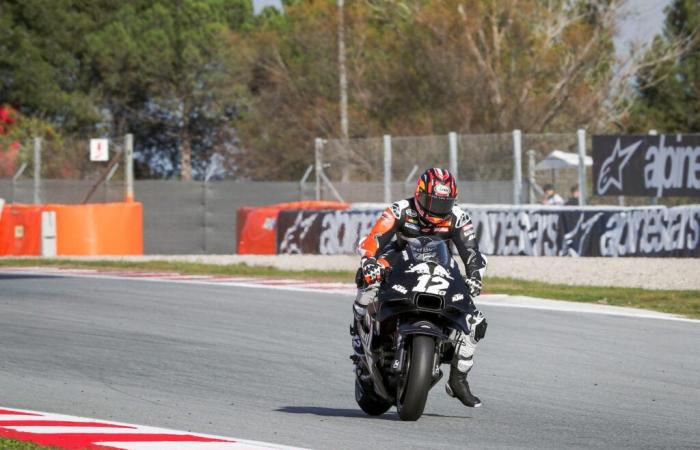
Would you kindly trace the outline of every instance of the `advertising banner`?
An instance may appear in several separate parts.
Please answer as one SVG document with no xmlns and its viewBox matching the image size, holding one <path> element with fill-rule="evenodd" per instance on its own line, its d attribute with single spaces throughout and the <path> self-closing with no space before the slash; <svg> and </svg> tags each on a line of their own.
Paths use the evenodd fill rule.
<svg viewBox="0 0 700 450">
<path fill-rule="evenodd" d="M 349 254 L 356 254 L 359 240 L 368 234 L 371 228 L 381 213 L 381 210 L 310 211 L 303 210 L 280 211 L 277 221 L 278 254 L 321 254 L 326 255 Z"/>
<path fill-rule="evenodd" d="M 675 207 L 607 208 L 498 207 L 472 206 L 465 207 L 475 224 L 481 250 L 488 255 L 569 256 L 642 256 L 665 257 L 700 257 L 700 205 Z M 355 211 L 281 211 L 277 223 L 278 252 L 289 254 L 356 254 L 359 240 L 366 235 L 380 214 L 382 209 Z"/>
<path fill-rule="evenodd" d="M 668 196 L 700 196 L 700 134 L 692 135 L 605 135 L 593 136 L 592 147 L 593 161 L 594 191 L 596 195 L 625 195 L 663 197 Z"/>
</svg>

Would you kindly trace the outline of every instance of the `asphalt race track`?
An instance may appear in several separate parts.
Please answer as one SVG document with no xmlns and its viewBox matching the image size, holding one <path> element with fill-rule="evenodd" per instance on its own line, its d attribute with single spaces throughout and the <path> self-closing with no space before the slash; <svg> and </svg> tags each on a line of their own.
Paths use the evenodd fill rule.
<svg viewBox="0 0 700 450">
<path fill-rule="evenodd" d="M 367 418 L 355 405 L 348 330 L 351 298 L 318 293 L 140 281 L 0 274 L 0 405 L 201 432 L 319 449 L 370 448 L 560 448 L 583 447 L 616 448 L 700 448 L 700 323 L 484 306 L 489 322 L 487 338 L 479 346 L 471 379 L 474 392 L 485 402 L 481 409 L 467 409 L 444 393 L 443 381 L 431 391 L 424 417 L 415 423 L 401 423 L 393 410 L 379 418 Z"/>
</svg>

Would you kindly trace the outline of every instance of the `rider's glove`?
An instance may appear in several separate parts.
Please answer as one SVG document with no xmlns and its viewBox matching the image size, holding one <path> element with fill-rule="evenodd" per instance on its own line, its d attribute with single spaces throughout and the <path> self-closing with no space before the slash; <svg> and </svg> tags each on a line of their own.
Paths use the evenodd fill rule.
<svg viewBox="0 0 700 450">
<path fill-rule="evenodd" d="M 476 343 L 484 337 L 486 332 L 487 324 L 485 317 L 480 311 L 475 311 L 475 312 L 466 316 L 466 320 L 469 326 L 470 333 L 473 337 Z"/>
<path fill-rule="evenodd" d="M 377 260 L 373 257 L 362 258 L 362 272 L 364 280 L 367 285 L 371 285 L 382 280 L 382 273 L 384 266 L 377 262 Z"/>
<path fill-rule="evenodd" d="M 482 281 L 476 278 L 465 278 L 465 282 L 469 290 L 470 297 L 475 297 L 479 296 L 482 290 L 483 286 Z"/>
</svg>

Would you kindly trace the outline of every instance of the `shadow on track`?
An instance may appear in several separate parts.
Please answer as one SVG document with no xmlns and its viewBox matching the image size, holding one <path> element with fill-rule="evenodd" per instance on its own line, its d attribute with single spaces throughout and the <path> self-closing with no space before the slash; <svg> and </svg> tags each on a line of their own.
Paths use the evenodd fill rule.
<svg viewBox="0 0 700 450">
<path fill-rule="evenodd" d="M 392 411 L 379 416 L 369 416 L 359 409 L 332 408 L 309 406 L 283 406 L 274 411 L 295 414 L 307 414 L 328 417 L 335 417 L 358 418 L 399 421 L 398 414 Z M 437 414 L 425 413 L 423 417 L 449 418 L 456 419 L 472 419 L 468 416 L 449 416 Z"/>
<path fill-rule="evenodd" d="M 359 409 L 329 408 L 325 407 L 305 406 L 284 406 L 277 409 L 276 412 L 281 412 L 295 414 L 307 414 L 328 417 L 368 418 L 375 418 L 385 420 L 398 420 L 398 415 L 394 412 L 389 413 L 379 416 L 369 416 Z"/>
<path fill-rule="evenodd" d="M 53 279 L 64 278 L 60 276 L 48 275 L 30 274 L 26 274 L 16 273 L 18 274 L 10 273 L 0 273 L 0 280 L 10 280 L 33 279 Z"/>
</svg>

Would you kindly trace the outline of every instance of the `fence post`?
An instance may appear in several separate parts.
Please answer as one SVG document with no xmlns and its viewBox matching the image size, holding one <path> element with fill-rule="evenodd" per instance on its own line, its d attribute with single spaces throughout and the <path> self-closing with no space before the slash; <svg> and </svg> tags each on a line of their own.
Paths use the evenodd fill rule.
<svg viewBox="0 0 700 450">
<path fill-rule="evenodd" d="M 579 163 L 578 167 L 579 201 L 579 206 L 585 206 L 587 202 L 586 168 L 585 164 L 586 154 L 586 133 L 585 129 L 580 129 L 577 131 L 578 139 L 578 145 Z"/>
<path fill-rule="evenodd" d="M 133 134 L 130 133 L 125 135 L 124 157 L 125 171 L 125 201 L 130 202 L 134 201 L 134 184 L 133 161 Z"/>
<path fill-rule="evenodd" d="M 392 150 L 391 135 L 383 135 L 384 153 L 384 203 L 391 203 L 392 201 L 391 191 L 392 167 Z"/>
<path fill-rule="evenodd" d="M 33 201 L 35 205 L 41 203 L 41 197 L 40 193 L 41 187 L 41 155 L 42 139 L 37 136 L 34 140 L 34 190 Z"/>
<path fill-rule="evenodd" d="M 204 178 L 201 185 L 202 191 L 201 205 L 202 203 L 202 253 L 207 254 L 207 243 L 208 221 L 207 213 L 208 211 L 208 204 L 207 200 L 208 188 L 208 181 Z"/>
<path fill-rule="evenodd" d="M 457 132 L 451 132 L 448 134 L 449 140 L 449 169 L 453 176 L 458 180 L 458 147 Z"/>
<path fill-rule="evenodd" d="M 10 203 L 15 203 L 15 201 L 16 185 L 18 180 L 26 169 L 27 167 L 27 163 L 23 162 L 12 178 L 11 187 L 11 199 Z"/>
<path fill-rule="evenodd" d="M 322 161 L 323 139 L 317 137 L 315 140 L 315 198 L 317 201 L 321 200 L 321 183 Z"/>
<path fill-rule="evenodd" d="M 527 150 L 528 160 L 528 186 L 529 190 L 528 195 L 528 200 L 530 204 L 536 203 L 535 198 L 536 200 L 535 186 L 536 182 L 535 171 L 535 150 Z"/>
<path fill-rule="evenodd" d="M 515 129 L 517 130 L 513 130 L 513 156 L 514 160 L 513 175 L 513 203 L 517 205 L 521 204 L 522 174 L 522 135 L 521 130 Z"/>
</svg>

